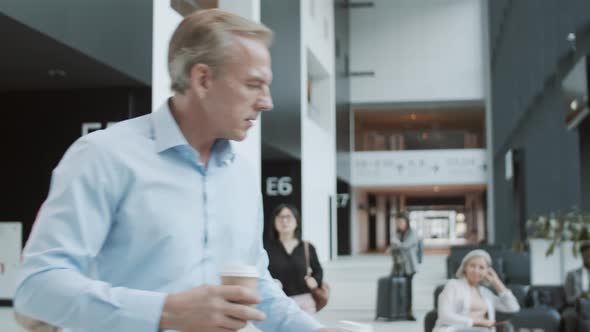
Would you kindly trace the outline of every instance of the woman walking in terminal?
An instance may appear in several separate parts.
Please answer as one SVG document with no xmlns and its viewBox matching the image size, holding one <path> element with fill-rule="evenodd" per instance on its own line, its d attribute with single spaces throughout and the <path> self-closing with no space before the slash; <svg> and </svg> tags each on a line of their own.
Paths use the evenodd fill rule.
<svg viewBox="0 0 590 332">
<path fill-rule="evenodd" d="M 310 291 L 322 285 L 323 271 L 318 259 L 314 246 L 301 239 L 301 222 L 299 212 L 295 207 L 288 204 L 281 204 L 275 208 L 271 216 L 273 223 L 272 239 L 265 245 L 269 258 L 269 270 L 271 274 L 281 285 L 286 295 L 294 299 L 303 310 L 309 313 L 317 312 L 316 304 Z M 308 247 L 309 267 L 306 261 L 306 245 Z"/>
<path fill-rule="evenodd" d="M 412 279 L 418 268 L 418 260 L 417 256 L 419 240 L 415 232 L 410 228 L 409 217 L 404 213 L 400 212 L 395 215 L 396 230 L 392 235 L 390 241 L 392 246 L 388 249 L 395 255 L 401 255 L 403 273 L 406 278 L 406 283 L 408 284 L 406 297 L 408 298 L 406 311 L 408 320 L 416 320 L 413 314 L 412 305 Z"/>
</svg>

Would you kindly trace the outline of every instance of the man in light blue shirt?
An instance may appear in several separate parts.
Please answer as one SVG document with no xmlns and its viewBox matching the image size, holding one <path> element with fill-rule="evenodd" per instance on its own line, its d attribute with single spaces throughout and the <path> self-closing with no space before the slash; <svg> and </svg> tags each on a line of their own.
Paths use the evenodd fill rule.
<svg viewBox="0 0 590 332">
<path fill-rule="evenodd" d="M 70 331 L 118 331 L 133 332 L 167 330 L 190 331 L 236 331 L 252 320 L 263 331 L 292 332 L 331 331 L 300 310 L 274 283 L 267 269 L 268 259 L 261 243 L 263 223 L 261 196 L 253 170 L 233 150 L 229 140 L 243 140 L 259 113 L 273 108 L 269 87 L 272 78 L 268 48 L 273 33 L 262 25 L 219 10 L 199 11 L 184 19 L 172 36 L 169 47 L 169 68 L 174 94 L 158 111 L 82 137 L 70 147 L 53 173 L 49 194 L 41 210 L 25 249 L 14 302 L 16 312 Z M 257 293 L 239 286 L 220 286 L 220 268 L 229 263 L 256 265 L 260 275 Z"/>
</svg>

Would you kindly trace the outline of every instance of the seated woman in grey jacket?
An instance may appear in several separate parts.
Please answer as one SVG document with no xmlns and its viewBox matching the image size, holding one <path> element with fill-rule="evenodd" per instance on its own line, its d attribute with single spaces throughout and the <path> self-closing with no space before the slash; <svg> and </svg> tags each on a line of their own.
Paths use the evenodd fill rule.
<svg viewBox="0 0 590 332">
<path fill-rule="evenodd" d="M 456 275 L 457 279 L 453 279 L 448 281 L 438 299 L 438 318 L 433 332 L 495 331 L 495 327 L 500 323 L 495 323 L 495 311 L 516 312 L 520 309 L 518 302 L 510 290 L 508 290 L 491 267 L 491 258 L 486 251 L 477 249 L 470 252 L 464 257 Z M 498 295 L 494 294 L 490 289 L 482 286 L 482 282 L 488 282 Z"/>
</svg>

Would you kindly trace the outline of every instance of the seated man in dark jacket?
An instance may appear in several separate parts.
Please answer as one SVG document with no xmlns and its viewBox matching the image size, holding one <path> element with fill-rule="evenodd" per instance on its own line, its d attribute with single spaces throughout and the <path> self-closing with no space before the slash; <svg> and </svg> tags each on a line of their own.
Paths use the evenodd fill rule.
<svg viewBox="0 0 590 332">
<path fill-rule="evenodd" d="M 566 332 L 576 331 L 577 313 L 575 309 L 576 303 L 580 298 L 589 299 L 590 297 L 589 291 L 590 287 L 590 242 L 584 242 L 580 247 L 580 251 L 583 261 L 583 266 L 575 270 L 568 272 L 566 278 L 564 286 L 567 300 L 568 307 L 563 312 L 562 317 L 565 329 Z"/>
</svg>

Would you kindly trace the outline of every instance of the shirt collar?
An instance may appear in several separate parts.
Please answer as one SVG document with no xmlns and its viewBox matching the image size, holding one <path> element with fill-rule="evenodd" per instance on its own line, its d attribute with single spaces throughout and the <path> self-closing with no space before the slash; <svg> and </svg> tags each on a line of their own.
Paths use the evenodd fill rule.
<svg viewBox="0 0 590 332">
<path fill-rule="evenodd" d="M 215 143 L 212 148 L 212 155 L 220 166 L 224 166 L 228 165 L 235 160 L 235 154 L 233 146 L 229 140 L 223 139 L 218 139 Z"/>
<path fill-rule="evenodd" d="M 172 114 L 167 101 L 157 109 L 152 115 L 153 126 L 154 132 L 153 132 L 157 150 L 159 153 L 178 146 L 189 145 L 177 124 Z"/>
<path fill-rule="evenodd" d="M 166 100 L 152 115 L 155 142 L 158 153 L 180 146 L 187 146 L 194 150 L 189 144 L 182 133 L 171 112 L 168 102 Z M 232 144 L 227 139 L 218 139 L 212 147 L 211 155 L 212 159 L 215 159 L 219 165 L 227 165 L 235 159 L 235 153 Z"/>
</svg>

